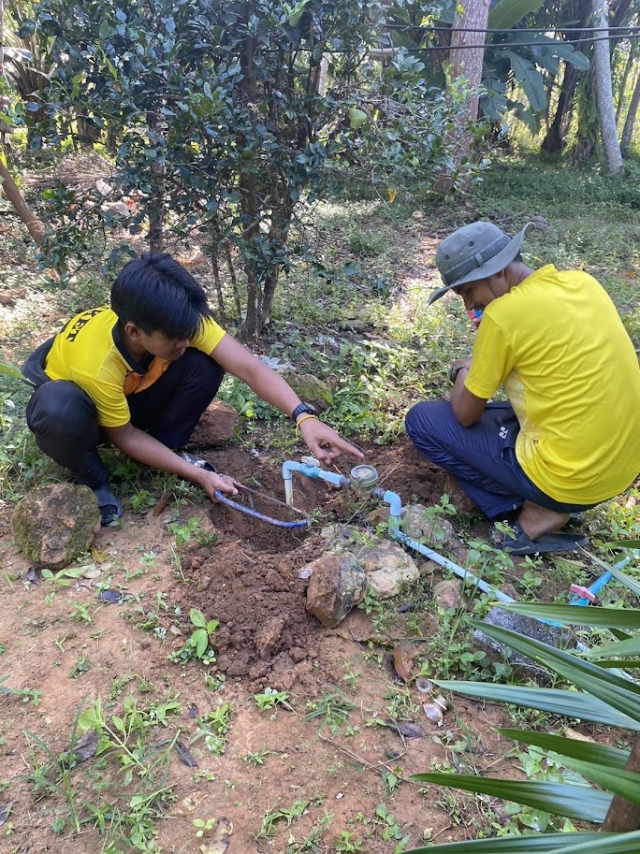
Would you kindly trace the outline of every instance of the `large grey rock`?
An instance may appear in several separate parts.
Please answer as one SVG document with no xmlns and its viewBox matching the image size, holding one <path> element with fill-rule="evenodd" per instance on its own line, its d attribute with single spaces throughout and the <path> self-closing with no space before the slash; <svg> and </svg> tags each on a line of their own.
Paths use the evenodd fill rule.
<svg viewBox="0 0 640 854">
<path fill-rule="evenodd" d="M 398 543 L 388 540 L 383 540 L 373 536 L 368 537 L 364 542 L 361 534 L 345 525 L 336 524 L 325 527 L 320 533 L 332 551 L 351 553 L 361 565 L 366 575 L 369 586 L 378 599 L 389 599 L 399 594 L 405 584 L 415 582 L 419 577 L 419 570 L 414 560 Z"/>
<path fill-rule="evenodd" d="M 306 609 L 327 627 L 335 627 L 344 619 L 354 606 L 364 598 L 367 586 L 367 578 L 361 566 L 352 554 L 336 553 L 327 553 L 307 565 L 306 569 L 310 571 L 310 581 L 307 591 Z"/>
<path fill-rule="evenodd" d="M 221 447 L 230 443 L 234 437 L 236 429 L 239 423 L 239 416 L 234 407 L 224 401 L 214 400 L 203 413 L 198 422 L 190 439 L 189 444 L 195 448 Z"/>
<path fill-rule="evenodd" d="M 89 549 L 95 535 L 100 529 L 100 514 L 96 498 L 90 488 L 66 483 L 60 483 L 36 490 L 20 501 L 14 511 L 11 522 L 12 532 L 17 545 L 22 549 L 36 566 L 43 566 L 53 569 L 60 569 L 68 565 Z"/>
<path fill-rule="evenodd" d="M 553 626 L 531 617 L 507 611 L 495 606 L 486 615 L 483 622 L 489 625 L 511 630 L 517 634 L 562 649 L 573 649 L 575 644 L 569 631 L 562 627 Z M 504 646 L 481 630 L 476 629 L 473 636 L 476 644 L 498 660 L 508 660 L 523 677 L 532 678 L 540 684 L 547 685 L 552 681 L 552 676 L 546 668 L 523 655 Z"/>
</svg>

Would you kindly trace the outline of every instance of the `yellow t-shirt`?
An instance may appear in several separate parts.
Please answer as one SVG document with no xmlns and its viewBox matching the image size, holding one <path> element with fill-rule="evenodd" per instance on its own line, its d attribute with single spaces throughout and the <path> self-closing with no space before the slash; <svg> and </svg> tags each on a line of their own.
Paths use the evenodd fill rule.
<svg viewBox="0 0 640 854">
<path fill-rule="evenodd" d="M 154 383 L 171 363 L 156 356 L 148 365 L 140 365 L 126 351 L 119 340 L 117 315 L 107 306 L 81 312 L 72 318 L 55 338 L 46 360 L 45 372 L 53 380 L 65 380 L 72 381 L 85 391 L 96 404 L 99 424 L 104 427 L 122 427 L 130 421 L 130 413 L 126 398 L 130 394 L 142 391 Z M 211 319 L 205 319 L 202 330 L 190 341 L 190 345 L 210 355 L 225 335 L 225 331 Z"/>
<path fill-rule="evenodd" d="M 552 264 L 536 271 L 508 293 L 491 302 L 485 309 L 473 349 L 472 366 L 464 384 L 471 393 L 483 399 L 491 398 L 502 383 L 521 427 L 516 446 L 516 456 L 526 475 L 546 494 L 561 502 L 581 504 L 597 503 L 617 495 L 629 486 L 640 472 L 640 370 L 634 348 L 608 294 L 594 278 L 581 271 L 558 272 Z"/>
</svg>

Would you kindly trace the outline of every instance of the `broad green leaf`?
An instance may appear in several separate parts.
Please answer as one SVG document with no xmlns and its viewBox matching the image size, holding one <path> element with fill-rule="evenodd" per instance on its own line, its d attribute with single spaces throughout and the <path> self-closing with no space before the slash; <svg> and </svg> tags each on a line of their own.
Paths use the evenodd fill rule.
<svg viewBox="0 0 640 854">
<path fill-rule="evenodd" d="M 640 722 L 640 685 L 558 649 L 499 627 L 473 621 L 473 625 L 504 645 L 510 647 L 553 671 L 595 697 L 607 697 L 607 703 L 635 720 Z"/>
<path fill-rule="evenodd" d="M 618 768 L 605 767 L 597 763 L 571 758 L 565 758 L 564 764 L 587 779 L 623 798 L 634 803 L 640 803 L 640 774 Z"/>
<path fill-rule="evenodd" d="M 640 583 L 623 572 L 622 567 L 626 566 L 630 561 L 632 557 L 627 557 L 618 562 L 615 566 L 611 566 L 593 554 L 588 553 L 591 560 L 596 563 L 635 593 L 636 595 L 640 596 Z"/>
<path fill-rule="evenodd" d="M 545 110 L 547 105 L 547 97 L 543 79 L 541 74 L 530 61 L 511 50 L 505 50 L 504 52 L 509 58 L 514 76 L 522 88 L 534 112 L 541 112 Z"/>
<path fill-rule="evenodd" d="M 640 629 L 640 610 L 630 609 L 621 610 L 597 606 L 579 607 L 567 604 L 549 604 L 545 603 L 525 604 L 516 603 L 512 604 L 506 604 L 498 603 L 500 608 L 533 617 L 540 620 L 587 626 L 596 628 Z"/>
<path fill-rule="evenodd" d="M 590 62 L 589 58 L 579 51 L 574 49 L 572 45 L 560 44 L 554 48 L 554 54 L 560 58 L 571 64 L 579 70 L 586 71 L 590 69 Z"/>
<path fill-rule="evenodd" d="M 542 810 L 553 814 L 590 822 L 603 822 L 613 797 L 610 793 L 601 792 L 591 788 L 554 783 L 514 781 L 465 775 L 438 773 L 414 774 L 409 779 L 424 783 L 431 783 L 488 795 Z"/>
<path fill-rule="evenodd" d="M 635 729 L 640 722 L 640 685 L 624 678 L 616 673 L 579 659 L 575 656 L 529 638 L 525 638 L 511 631 L 493 626 L 484 625 L 484 631 L 499 642 L 516 650 L 551 670 L 584 691 L 596 697 L 606 697 L 606 703 L 636 721 Z"/>
<path fill-rule="evenodd" d="M 622 583 L 638 596 L 640 596 L 640 582 L 639 582 L 617 568 L 613 566 L 608 568 L 608 570 L 616 579 Z"/>
<path fill-rule="evenodd" d="M 610 726 L 624 728 L 640 732 L 640 722 L 620 713 L 601 700 L 583 693 L 559 689 L 537 688 L 468 682 L 445 681 L 435 680 L 442 689 L 495 702 L 506 703 L 588 721 L 600 723 Z"/>
<path fill-rule="evenodd" d="M 594 834 L 593 838 L 573 845 L 568 839 L 566 845 L 558 849 L 556 854 L 636 854 L 640 848 L 640 830 L 631 833 L 609 834 Z"/>
<path fill-rule="evenodd" d="M 581 657 L 585 658 L 622 656 L 622 657 L 640 655 L 640 637 L 634 637 L 627 640 L 619 641 L 592 649 L 586 652 L 580 652 Z M 621 662 L 617 661 L 617 667 L 622 664 L 626 667 L 630 666 L 628 662 Z M 598 662 L 601 666 L 603 662 Z"/>
<path fill-rule="evenodd" d="M 572 738 L 533 731 L 507 728 L 498 728 L 498 731 L 507 737 L 525 744 L 534 745 L 556 753 L 564 757 L 570 757 L 591 763 L 598 763 L 609 768 L 623 769 L 630 755 L 630 751 L 605 746 Z"/>
<path fill-rule="evenodd" d="M 605 548 L 616 549 L 622 549 L 626 548 L 635 549 L 640 549 L 640 540 L 619 540 L 613 541 L 603 544 Z"/>
<path fill-rule="evenodd" d="M 367 113 L 355 107 L 351 107 L 349 110 L 349 116 L 350 126 L 355 129 L 357 129 L 363 125 L 367 121 L 368 117 Z"/>
<path fill-rule="evenodd" d="M 23 375 L 19 368 L 10 364 L 4 363 L 0 361 L 0 374 L 4 374 L 13 378 L 19 379 L 26 383 L 31 384 L 29 380 Z"/>
<path fill-rule="evenodd" d="M 190 619 L 193 625 L 199 628 L 206 628 L 206 621 L 203 612 L 193 607 L 190 611 Z"/>
<path fill-rule="evenodd" d="M 197 629 L 191 637 L 191 640 L 195 646 L 196 654 L 198 658 L 202 658 L 208 646 L 208 635 L 205 629 Z"/>
<path fill-rule="evenodd" d="M 543 4 L 542 0 L 500 0 L 491 10 L 489 15 L 488 24 L 489 29 L 509 30 L 522 20 L 525 16 L 538 10 Z"/>
<path fill-rule="evenodd" d="M 432 845 L 408 850 L 404 854 L 543 854 L 549 852 L 556 854 L 561 849 L 572 843 L 584 843 L 595 841 L 602 846 L 606 846 L 610 840 L 617 839 L 628 834 L 613 834 L 596 832 L 588 833 L 530 834 L 518 837 L 505 837 L 493 839 L 479 839 L 455 843 Z"/>
</svg>

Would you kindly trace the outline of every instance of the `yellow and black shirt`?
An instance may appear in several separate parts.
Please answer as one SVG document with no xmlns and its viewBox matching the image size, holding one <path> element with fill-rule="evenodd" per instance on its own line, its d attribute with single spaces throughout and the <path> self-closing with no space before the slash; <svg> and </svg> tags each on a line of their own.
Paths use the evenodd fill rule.
<svg viewBox="0 0 640 854">
<path fill-rule="evenodd" d="M 120 340 L 117 315 L 107 306 L 81 312 L 73 317 L 56 337 L 46 359 L 45 372 L 53 380 L 67 380 L 75 383 L 89 395 L 96 405 L 99 424 L 104 427 L 119 427 L 129 423 L 130 415 L 126 397 L 150 387 L 164 372 L 171 362 L 154 356 L 146 366 L 136 362 L 126 351 Z M 190 341 L 190 345 L 210 355 L 226 333 L 213 319 L 206 319 L 201 332 Z"/>
</svg>

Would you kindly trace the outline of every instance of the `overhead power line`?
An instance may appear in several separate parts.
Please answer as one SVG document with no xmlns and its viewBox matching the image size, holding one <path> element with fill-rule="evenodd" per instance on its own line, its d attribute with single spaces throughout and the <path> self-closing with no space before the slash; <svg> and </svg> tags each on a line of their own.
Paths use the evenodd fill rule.
<svg viewBox="0 0 640 854">
<path fill-rule="evenodd" d="M 486 29 L 458 28 L 446 26 L 427 26 L 389 23 L 384 25 L 386 29 L 405 30 L 405 31 L 416 30 L 435 32 L 466 32 L 490 34 L 525 33 L 539 33 L 543 34 L 550 33 L 560 34 L 565 33 L 580 33 L 592 31 L 596 32 L 606 30 L 610 33 L 614 33 L 618 37 L 622 37 L 626 34 L 635 35 L 640 33 L 640 26 L 608 27 L 584 27 L 570 28 L 536 27 L 501 29 L 484 28 Z"/>
<path fill-rule="evenodd" d="M 593 43 L 603 41 L 619 41 L 619 37 L 613 36 L 603 36 L 601 37 L 591 37 L 582 39 L 564 40 L 554 40 L 547 42 L 534 41 L 528 42 L 520 41 L 511 43 L 507 42 L 486 43 L 465 45 L 466 44 L 446 45 L 432 45 L 428 44 L 423 47 L 390 47 L 389 50 L 403 50 L 410 53 L 419 52 L 426 50 L 434 51 L 444 50 L 487 49 L 510 48 L 512 49 L 525 46 L 545 47 L 552 47 L 554 43 L 560 46 L 573 45 L 585 43 Z M 636 34 L 627 37 L 636 40 L 640 38 L 640 31 Z"/>
</svg>

